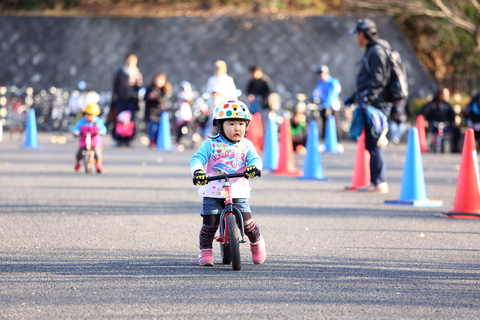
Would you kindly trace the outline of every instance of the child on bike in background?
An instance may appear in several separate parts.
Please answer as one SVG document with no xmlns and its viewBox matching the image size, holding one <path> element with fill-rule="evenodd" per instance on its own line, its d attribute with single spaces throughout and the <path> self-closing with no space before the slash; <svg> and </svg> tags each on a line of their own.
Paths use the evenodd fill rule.
<svg viewBox="0 0 480 320">
<path fill-rule="evenodd" d="M 102 138 L 101 136 L 106 134 L 107 130 L 101 119 L 97 117 L 101 112 L 98 104 L 94 103 L 89 103 L 83 111 L 83 116 L 76 124 L 72 131 L 73 135 L 79 138 L 79 148 L 76 154 L 76 162 L 74 168 L 77 172 L 80 168 L 80 162 L 83 157 L 83 153 L 86 149 L 86 138 L 88 132 L 91 136 L 91 145 L 94 151 L 96 162 L 96 169 L 98 174 L 104 173 L 102 165 Z"/>
<path fill-rule="evenodd" d="M 218 134 L 207 139 L 191 159 L 190 166 L 194 179 L 195 184 L 201 185 L 198 192 L 203 198 L 201 214 L 203 221 L 199 237 L 199 264 L 203 266 L 213 266 L 214 262 L 212 244 L 220 222 L 220 214 L 223 210 L 225 197 L 222 180 L 214 181 L 207 184 L 207 175 L 229 174 L 245 172 L 248 179 L 259 175 L 264 165 L 252 142 L 245 138 L 245 131 L 251 119 L 251 115 L 246 105 L 240 101 L 230 100 L 215 107 L 213 111 L 213 124 L 218 130 Z M 234 206 L 239 209 L 243 216 L 244 222 L 244 231 L 250 241 L 253 263 L 257 264 L 264 263 L 266 256 L 265 243 L 258 226 L 253 220 L 248 201 L 250 194 L 250 188 L 248 180 L 244 178 L 233 178 L 231 182 L 231 189 Z"/>
</svg>

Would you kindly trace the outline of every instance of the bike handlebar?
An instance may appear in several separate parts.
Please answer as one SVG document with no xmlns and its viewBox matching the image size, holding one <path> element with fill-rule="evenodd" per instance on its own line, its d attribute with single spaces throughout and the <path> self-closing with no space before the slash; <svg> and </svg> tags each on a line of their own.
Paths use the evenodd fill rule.
<svg viewBox="0 0 480 320">
<path fill-rule="evenodd" d="M 227 178 L 233 178 L 246 177 L 245 174 L 246 173 L 236 173 L 232 174 L 227 174 L 223 175 L 209 176 L 207 177 L 207 181 L 221 180 Z"/>
<path fill-rule="evenodd" d="M 247 178 L 245 174 L 245 172 L 241 173 L 237 173 L 229 174 L 222 175 L 210 176 L 207 177 L 207 181 L 221 180 L 227 178 L 234 178 L 243 177 Z M 259 171 L 259 173 L 258 177 L 261 177 L 261 171 Z"/>
<path fill-rule="evenodd" d="M 243 177 L 247 178 L 245 174 L 245 172 L 241 173 L 237 173 L 220 175 L 212 176 L 207 176 L 207 180 L 208 182 L 218 180 L 222 180 L 226 178 L 238 178 Z M 260 170 L 258 177 L 261 177 L 261 172 Z"/>
</svg>

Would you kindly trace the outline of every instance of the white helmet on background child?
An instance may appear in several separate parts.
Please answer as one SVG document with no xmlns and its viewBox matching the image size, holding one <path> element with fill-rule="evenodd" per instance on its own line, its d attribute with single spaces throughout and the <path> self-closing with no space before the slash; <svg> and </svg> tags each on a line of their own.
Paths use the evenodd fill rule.
<svg viewBox="0 0 480 320">
<path fill-rule="evenodd" d="M 251 119 L 251 114 L 247 106 L 243 102 L 236 100 L 229 100 L 229 101 L 221 103 L 214 108 L 213 115 L 213 123 L 216 127 L 220 120 L 234 119 L 237 120 L 245 120 L 248 126 Z"/>
<path fill-rule="evenodd" d="M 190 83 L 191 82 L 186 81 L 182 81 L 181 80 L 180 85 L 181 90 L 188 91 L 192 91 L 192 87 Z"/>
</svg>

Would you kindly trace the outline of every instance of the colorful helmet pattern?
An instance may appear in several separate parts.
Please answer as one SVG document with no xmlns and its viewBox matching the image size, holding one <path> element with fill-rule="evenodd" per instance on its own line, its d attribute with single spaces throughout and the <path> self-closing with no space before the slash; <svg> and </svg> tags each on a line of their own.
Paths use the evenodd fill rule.
<svg viewBox="0 0 480 320">
<path fill-rule="evenodd" d="M 251 119 L 251 115 L 249 110 L 247 106 L 243 102 L 235 100 L 231 100 L 220 104 L 214 109 L 213 116 L 213 120 L 219 120 L 234 119 L 250 121 Z"/>
<path fill-rule="evenodd" d="M 99 105 L 96 103 L 90 103 L 88 104 L 87 104 L 83 112 L 87 114 L 96 115 L 98 116 L 101 113 Z"/>
</svg>

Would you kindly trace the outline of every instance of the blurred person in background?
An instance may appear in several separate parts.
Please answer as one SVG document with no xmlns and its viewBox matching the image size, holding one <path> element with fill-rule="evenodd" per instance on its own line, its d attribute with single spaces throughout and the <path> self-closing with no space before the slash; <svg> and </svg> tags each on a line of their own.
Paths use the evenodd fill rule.
<svg viewBox="0 0 480 320">
<path fill-rule="evenodd" d="M 328 116 L 333 115 L 335 119 L 338 143 L 341 141 L 341 135 L 339 130 L 341 129 L 340 118 L 340 104 L 339 97 L 341 90 L 341 85 L 339 81 L 331 76 L 328 66 L 323 65 L 316 71 L 317 77 L 316 87 L 314 89 L 311 96 L 313 102 L 321 106 L 320 113 L 323 125 L 322 128 L 322 136 L 325 140 L 325 134 L 327 119 Z"/>
<path fill-rule="evenodd" d="M 292 137 L 293 148 L 298 154 L 305 155 L 306 151 L 307 125 L 306 116 L 302 110 L 295 108 L 293 116 L 290 120 L 290 124 Z"/>
<path fill-rule="evenodd" d="M 246 91 L 250 104 L 250 110 L 252 114 L 259 112 L 261 112 L 264 119 L 269 110 L 268 98 L 270 94 L 274 91 L 272 83 L 270 77 L 264 74 L 260 66 L 256 65 L 250 66 L 250 72 L 251 78 L 247 85 Z"/>
<path fill-rule="evenodd" d="M 156 147 L 160 118 L 161 113 L 167 110 L 167 104 L 173 93 L 172 87 L 164 72 L 156 72 L 152 77 L 150 85 L 147 87 L 144 98 L 145 102 L 145 112 L 144 119 L 147 125 L 147 133 L 150 140 L 149 148 L 154 148 Z"/>
<path fill-rule="evenodd" d="M 136 54 L 131 53 L 126 55 L 123 66 L 118 69 L 114 76 L 114 79 L 112 97 L 116 110 L 116 114 L 127 110 L 132 112 L 132 121 L 135 117 L 135 112 L 138 111 L 138 92 L 143 84 L 143 76 L 137 66 L 138 62 L 138 58 Z"/>
<path fill-rule="evenodd" d="M 456 146 L 458 143 L 458 134 L 454 134 L 459 130 L 458 125 L 456 122 L 456 114 L 449 102 L 450 96 L 450 92 L 448 88 L 443 88 L 438 90 L 431 101 L 422 106 L 419 112 L 419 115 L 423 115 L 427 132 L 431 135 L 435 135 L 439 133 L 439 129 L 441 129 L 445 132 L 450 132 L 452 136 L 452 146 Z M 453 147 L 451 151 L 457 152 Z"/>
<path fill-rule="evenodd" d="M 117 117 L 112 135 L 117 142 L 117 147 L 125 146 L 130 147 L 131 142 L 134 138 L 135 134 L 135 122 L 131 121 L 132 115 L 128 109 L 119 113 Z"/>
<path fill-rule="evenodd" d="M 214 74 L 209 77 L 207 83 L 206 88 L 206 92 L 209 94 L 215 93 L 218 97 L 218 99 L 224 101 L 233 100 L 237 100 L 237 89 L 234 82 L 233 78 L 227 74 L 227 65 L 223 60 L 219 60 L 215 62 L 214 70 Z M 214 92 L 214 88 L 216 89 Z"/>
<path fill-rule="evenodd" d="M 209 109 L 208 115 L 211 115 L 215 106 L 224 101 L 237 100 L 237 90 L 236 86 L 232 77 L 227 74 L 227 65 L 223 60 L 219 60 L 215 62 L 214 69 L 214 74 L 208 78 L 206 88 L 206 92 L 209 96 L 207 102 Z M 206 130 L 206 134 L 211 134 L 213 130 L 213 125 L 211 117 L 207 121 Z"/>
<path fill-rule="evenodd" d="M 388 121 L 389 123 L 389 131 L 387 135 L 389 140 L 392 141 L 393 144 L 398 145 L 407 129 L 407 122 L 409 114 L 408 100 L 401 100 L 394 103 L 390 113 Z"/>
<path fill-rule="evenodd" d="M 176 128 L 176 149 L 179 151 L 183 151 L 185 147 L 181 144 L 181 140 L 184 135 L 190 131 L 193 131 L 191 124 L 193 120 L 192 106 L 194 98 L 194 93 L 190 83 L 186 81 L 182 81 L 180 84 L 181 89 L 177 96 L 177 109 L 175 114 L 176 116 L 176 120 L 175 124 Z"/>
</svg>

